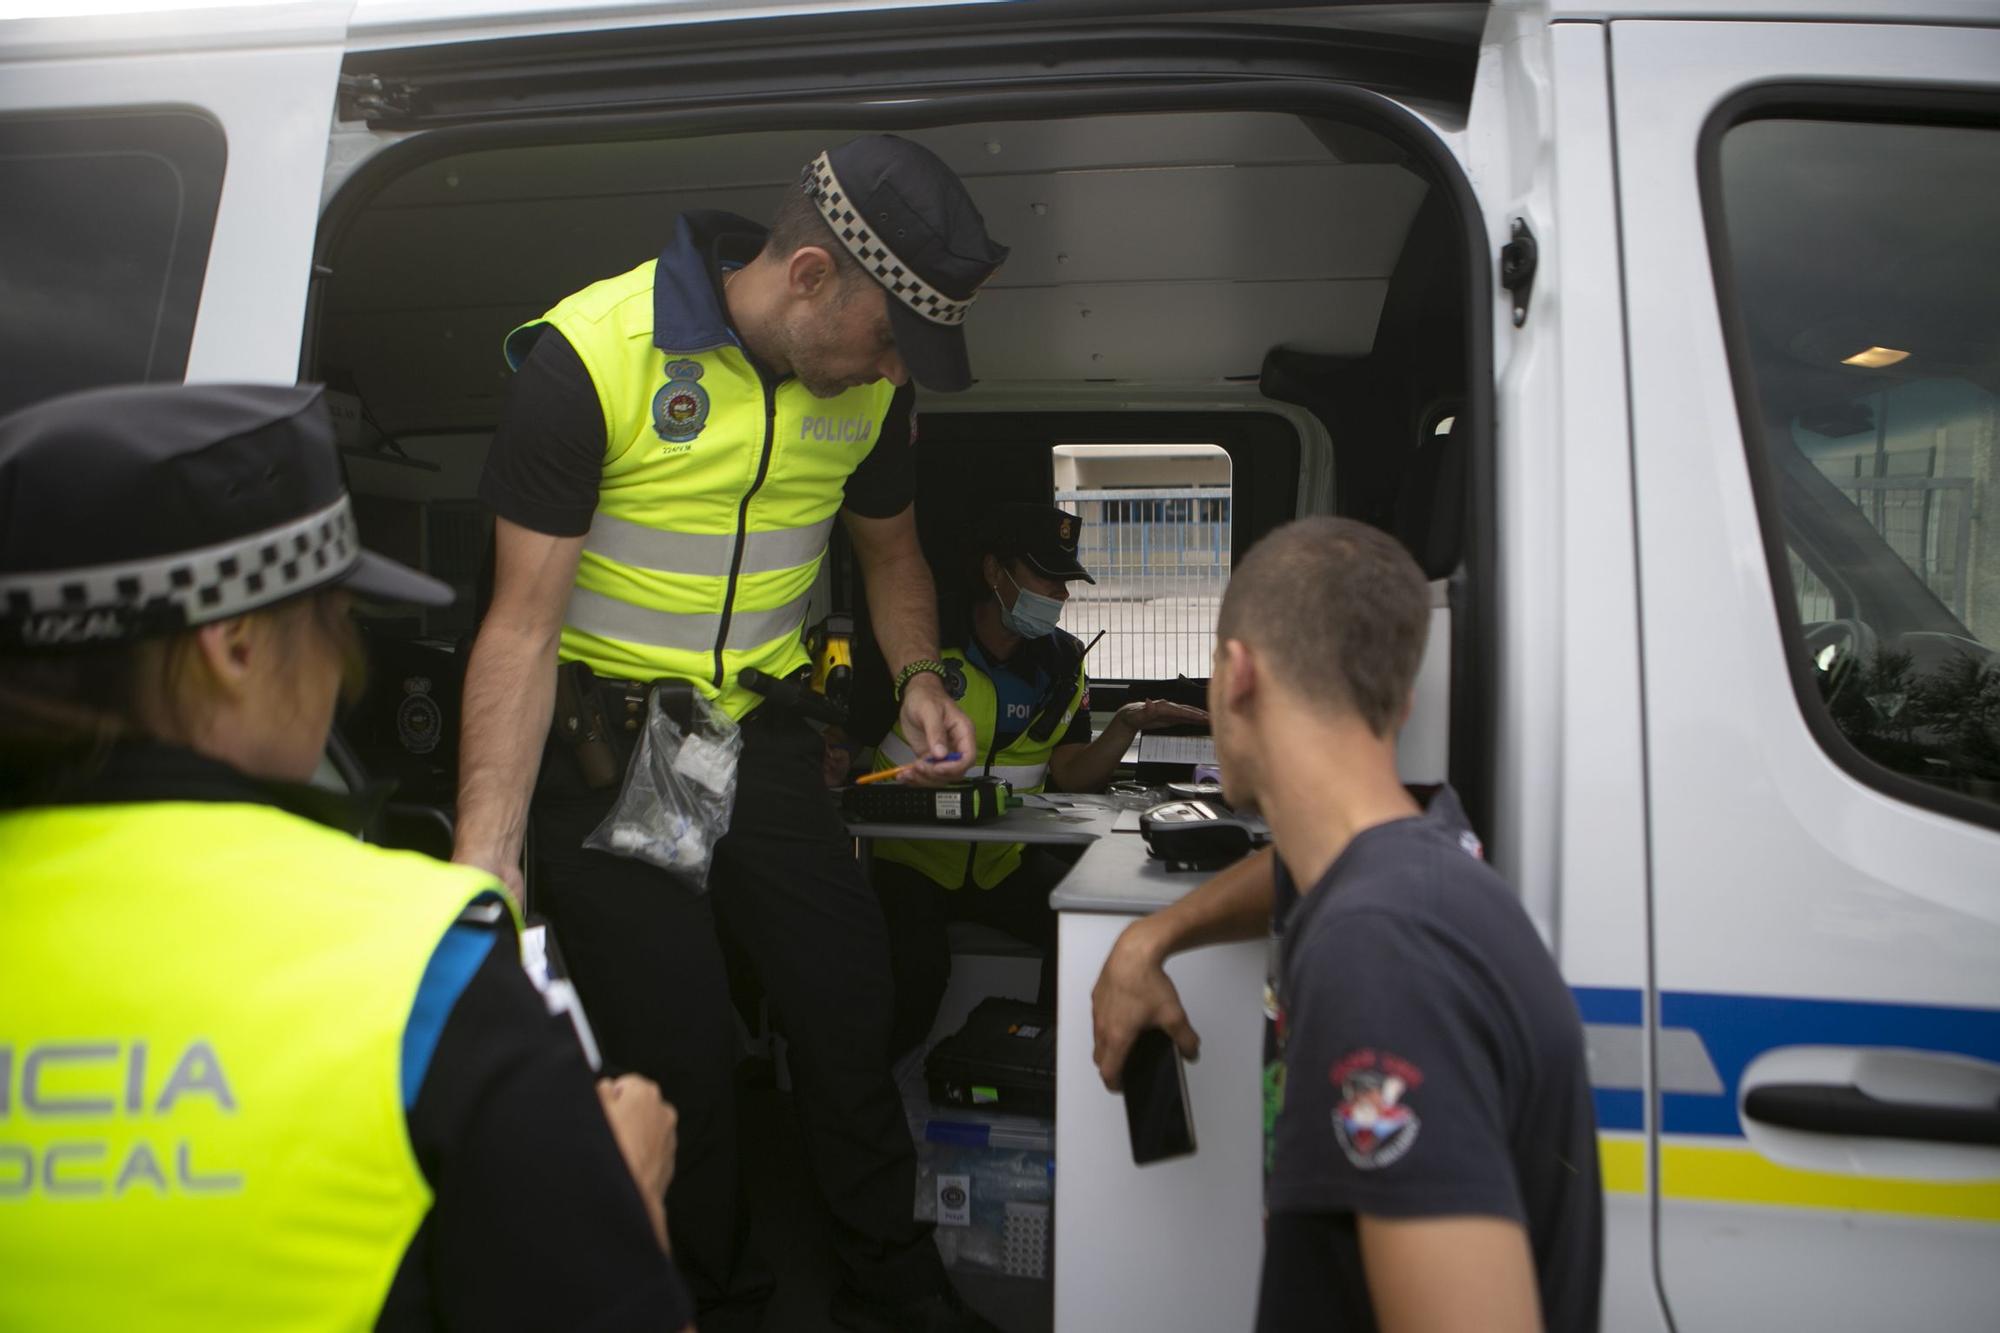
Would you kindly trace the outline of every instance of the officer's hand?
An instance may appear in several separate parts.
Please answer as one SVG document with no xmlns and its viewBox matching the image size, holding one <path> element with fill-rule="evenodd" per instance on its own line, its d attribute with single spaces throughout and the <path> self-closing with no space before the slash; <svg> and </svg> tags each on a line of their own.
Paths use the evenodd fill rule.
<svg viewBox="0 0 2000 1333">
<path fill-rule="evenodd" d="M 907 772 L 900 780 L 911 785 L 937 786 L 960 778 L 974 762 L 976 741 L 973 723 L 950 697 L 941 679 L 927 672 L 913 677 L 905 686 L 898 728 L 923 765 Z M 943 756 L 956 753 L 957 760 L 946 760 Z"/>
<path fill-rule="evenodd" d="M 664 1206 L 665 1195 L 673 1177 L 677 1145 L 678 1116 L 674 1107 L 664 1101 L 657 1083 L 638 1075 L 626 1075 L 597 1082 L 598 1094 L 615 1139 L 636 1184 L 663 1249 L 668 1247 Z"/>
<path fill-rule="evenodd" d="M 525 909 L 525 888 L 518 856 L 503 856 L 491 851 L 461 844 L 454 847 L 452 863 L 476 867 L 494 875 L 519 909 Z"/>
<path fill-rule="evenodd" d="M 1107 1090 L 1120 1091 L 1124 1064 L 1136 1037 L 1146 1029 L 1156 1027 L 1165 1030 L 1188 1061 L 1199 1057 L 1200 1039 L 1192 1027 L 1175 988 L 1141 921 L 1126 929 L 1113 948 L 1092 991 L 1093 1061 Z"/>
<path fill-rule="evenodd" d="M 1177 725 L 1208 725 L 1209 716 L 1206 710 L 1165 700 L 1148 700 L 1140 702 L 1127 703 L 1117 711 L 1116 717 L 1136 732 Z"/>
</svg>

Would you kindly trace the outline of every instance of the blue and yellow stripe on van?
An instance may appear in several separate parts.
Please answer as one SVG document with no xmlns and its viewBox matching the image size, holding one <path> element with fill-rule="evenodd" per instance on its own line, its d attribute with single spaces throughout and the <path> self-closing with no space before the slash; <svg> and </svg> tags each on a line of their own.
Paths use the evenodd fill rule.
<svg viewBox="0 0 2000 1333">
<path fill-rule="evenodd" d="M 2000 1011 L 1671 991 L 1661 993 L 1659 1041 L 1655 1061 L 1659 1082 L 1661 1194 L 1667 1199 L 1897 1215 L 2000 1223 L 2000 1181 L 1938 1182 L 1823 1172 L 1778 1165 L 1748 1145 L 1740 1115 L 1742 1075 L 1766 1051 L 1788 1046 L 1884 1047 L 1952 1053 L 2000 1063 Z M 1603 1182 L 1608 1193 L 1645 1194 L 1648 1188 L 1647 1113 L 1640 1040 L 1645 1021 L 1645 994 L 1637 989 L 1575 987 L 1574 994 L 1590 1041 Z"/>
</svg>

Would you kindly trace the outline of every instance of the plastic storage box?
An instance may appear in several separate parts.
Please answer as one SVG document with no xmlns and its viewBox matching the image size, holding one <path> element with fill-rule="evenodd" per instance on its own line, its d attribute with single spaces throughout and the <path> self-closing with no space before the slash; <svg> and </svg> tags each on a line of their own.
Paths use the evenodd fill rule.
<svg viewBox="0 0 2000 1333">
<path fill-rule="evenodd" d="M 899 1082 L 917 1154 L 915 1217 L 935 1223 L 938 1248 L 947 1267 L 1044 1280 L 1050 1276 L 1054 1178 L 1054 1127 L 1051 1119 L 930 1105 L 920 1057 L 900 1070 Z"/>
</svg>

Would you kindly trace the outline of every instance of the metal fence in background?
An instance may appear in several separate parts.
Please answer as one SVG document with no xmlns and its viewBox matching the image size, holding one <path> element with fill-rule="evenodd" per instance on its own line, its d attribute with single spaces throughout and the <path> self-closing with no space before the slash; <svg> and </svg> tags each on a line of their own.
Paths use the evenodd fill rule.
<svg viewBox="0 0 2000 1333">
<path fill-rule="evenodd" d="M 1074 583 L 1064 618 L 1065 628 L 1088 644 L 1101 630 L 1105 633 L 1086 663 L 1088 674 L 1099 679 L 1171 679 L 1177 676 L 1207 677 L 1214 646 L 1216 618 L 1229 573 L 1231 544 L 1231 493 L 1228 486 L 1056 491 L 1055 502 L 1082 518 L 1078 556 L 1097 584 Z"/>
</svg>

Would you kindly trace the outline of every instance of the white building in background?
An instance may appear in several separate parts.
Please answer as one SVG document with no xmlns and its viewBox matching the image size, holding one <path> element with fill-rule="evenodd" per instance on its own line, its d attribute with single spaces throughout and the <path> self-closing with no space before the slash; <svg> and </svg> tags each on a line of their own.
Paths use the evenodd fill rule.
<svg viewBox="0 0 2000 1333">
<path fill-rule="evenodd" d="M 1228 452 L 1214 444 L 1186 444 L 1105 443 L 1057 445 L 1053 450 L 1054 485 L 1057 493 L 1107 489 L 1220 488 L 1226 493 L 1231 481 L 1231 466 Z"/>
</svg>

